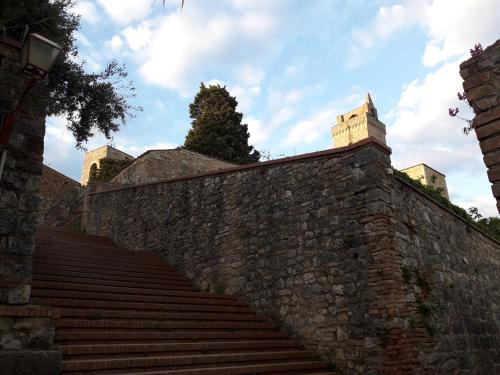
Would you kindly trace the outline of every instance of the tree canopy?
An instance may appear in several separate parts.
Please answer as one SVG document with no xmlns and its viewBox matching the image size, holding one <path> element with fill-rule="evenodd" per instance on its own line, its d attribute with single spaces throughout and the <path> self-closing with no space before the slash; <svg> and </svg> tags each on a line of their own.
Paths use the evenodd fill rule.
<svg viewBox="0 0 500 375">
<path fill-rule="evenodd" d="M 201 82 L 200 90 L 195 97 L 194 102 L 190 104 L 189 111 L 192 122 L 192 126 L 185 139 L 184 148 L 228 161 L 242 164 L 256 162 L 260 159 L 260 153 L 248 144 L 249 134 L 247 125 L 242 123 L 243 114 L 236 111 L 237 103 L 236 99 L 230 95 L 225 86 L 215 85 L 206 86 Z"/>
<path fill-rule="evenodd" d="M 84 63 L 78 62 L 78 52 L 75 39 L 75 33 L 78 29 L 80 24 L 80 18 L 71 12 L 71 8 L 75 5 L 75 0 L 3 0 L 0 9 L 0 28 L 6 36 L 21 41 L 28 26 L 30 32 L 37 32 L 50 38 L 61 45 L 62 51 L 48 77 L 48 83 L 49 95 L 47 109 L 47 115 L 60 115 L 65 116 L 68 122 L 67 126 L 75 136 L 77 147 L 81 147 L 96 131 L 101 131 L 109 140 L 113 132 L 117 131 L 127 118 L 132 116 L 141 107 L 135 107 L 129 104 L 129 99 L 134 96 L 134 88 L 131 82 L 127 80 L 127 73 L 124 67 L 113 60 L 109 62 L 103 71 L 98 73 L 87 73 L 84 68 Z"/>
</svg>

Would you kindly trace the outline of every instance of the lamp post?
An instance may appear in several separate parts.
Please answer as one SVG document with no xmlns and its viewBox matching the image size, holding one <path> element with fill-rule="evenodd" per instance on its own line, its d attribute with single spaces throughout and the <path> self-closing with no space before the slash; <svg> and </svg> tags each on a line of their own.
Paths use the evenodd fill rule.
<svg viewBox="0 0 500 375">
<path fill-rule="evenodd" d="M 37 33 L 30 33 L 25 41 L 22 50 L 22 72 L 30 75 L 31 79 L 24 88 L 20 96 L 15 102 L 14 107 L 9 111 L 1 116 L 0 121 L 0 145 L 8 145 L 11 134 L 18 114 L 27 95 L 36 82 L 44 78 L 47 73 L 51 70 L 61 50 L 60 46 L 52 40 L 48 39 Z M 0 159 L 0 181 L 2 176 L 7 154 L 7 150 L 3 150 Z"/>
</svg>

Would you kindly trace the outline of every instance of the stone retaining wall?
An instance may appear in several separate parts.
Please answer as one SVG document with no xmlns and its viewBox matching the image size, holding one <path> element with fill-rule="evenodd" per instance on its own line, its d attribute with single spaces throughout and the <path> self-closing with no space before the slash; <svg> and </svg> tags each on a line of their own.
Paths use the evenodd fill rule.
<svg viewBox="0 0 500 375">
<path fill-rule="evenodd" d="M 162 182 L 90 193 L 84 205 L 83 227 L 90 233 L 110 237 L 120 245 L 133 249 L 154 251 L 162 254 L 169 263 L 189 276 L 200 289 L 239 295 L 256 310 L 274 321 L 307 348 L 342 368 L 347 373 L 418 374 L 453 373 L 439 370 L 457 366 L 445 364 L 455 355 L 455 347 L 445 347 L 452 324 L 469 324 L 456 313 L 460 307 L 457 294 L 444 301 L 453 305 L 449 313 L 438 316 L 432 329 L 426 311 L 421 319 L 418 314 L 430 297 L 430 291 L 421 291 L 419 272 L 428 262 L 421 254 L 435 248 L 431 239 L 436 235 L 460 248 L 435 262 L 452 276 L 461 291 L 460 274 L 472 282 L 475 271 L 457 267 L 456 257 L 471 252 L 484 264 L 492 289 L 499 283 L 492 275 L 498 267 L 498 243 L 465 224 L 454 215 L 392 176 L 388 148 L 371 139 L 348 147 Z M 490 292 L 479 293 L 483 283 L 477 283 L 472 301 L 477 307 L 477 322 L 489 319 L 494 308 Z M 421 204 L 428 210 L 442 210 L 440 221 L 418 226 L 423 236 L 406 241 L 407 222 L 414 226 L 420 218 L 425 218 Z M 439 298 L 446 292 L 439 283 L 432 291 Z M 406 206 L 415 200 L 415 212 Z M 496 337 L 492 331 L 480 339 Z M 471 231 L 470 239 L 459 234 Z M 495 349 L 490 345 L 490 363 Z"/>
</svg>

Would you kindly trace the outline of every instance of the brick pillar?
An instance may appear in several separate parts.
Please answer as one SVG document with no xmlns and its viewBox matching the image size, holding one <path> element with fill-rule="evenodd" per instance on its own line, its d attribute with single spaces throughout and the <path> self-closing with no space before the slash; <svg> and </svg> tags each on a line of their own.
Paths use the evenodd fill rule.
<svg viewBox="0 0 500 375">
<path fill-rule="evenodd" d="M 460 65 L 460 74 L 464 80 L 463 86 L 467 95 L 467 99 L 473 108 L 476 115 L 473 121 L 473 126 L 481 148 L 484 158 L 484 162 L 488 169 L 488 176 L 492 186 L 493 194 L 497 201 L 497 207 L 500 214 L 500 40 L 497 40 L 494 44 L 485 49 L 481 55 L 471 58 Z"/>
</svg>

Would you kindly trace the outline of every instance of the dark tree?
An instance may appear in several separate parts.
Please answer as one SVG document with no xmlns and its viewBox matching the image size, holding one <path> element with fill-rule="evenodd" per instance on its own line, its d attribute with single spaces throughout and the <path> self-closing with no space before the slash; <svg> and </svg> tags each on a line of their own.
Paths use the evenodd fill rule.
<svg viewBox="0 0 500 375">
<path fill-rule="evenodd" d="M 0 10 L 0 31 L 8 37 L 21 41 L 28 26 L 30 32 L 36 32 L 44 35 L 59 43 L 63 49 L 56 63 L 48 76 L 49 99 L 47 109 L 47 115 L 64 115 L 68 122 L 68 127 L 75 136 L 77 147 L 81 147 L 97 130 L 101 132 L 109 139 L 112 133 L 119 130 L 120 125 L 124 123 L 127 117 L 133 116 L 140 107 L 134 107 L 129 104 L 129 99 L 134 96 L 134 88 L 131 82 L 127 80 L 127 73 L 124 68 L 115 61 L 111 61 L 101 73 L 86 73 L 82 63 L 75 62 L 78 54 L 74 33 L 79 29 L 80 19 L 71 12 L 71 7 L 75 4 L 75 0 L 2 0 Z"/>
<path fill-rule="evenodd" d="M 218 85 L 211 85 L 207 87 L 202 83 L 193 103 L 189 107 L 190 116 L 192 120 L 192 127 L 186 137 L 184 147 L 190 150 L 231 162 L 243 164 L 257 162 L 261 154 L 248 143 L 249 134 L 247 125 L 241 123 L 243 115 L 236 111 L 237 103 L 236 99 L 230 95 L 226 88 Z"/>
</svg>

